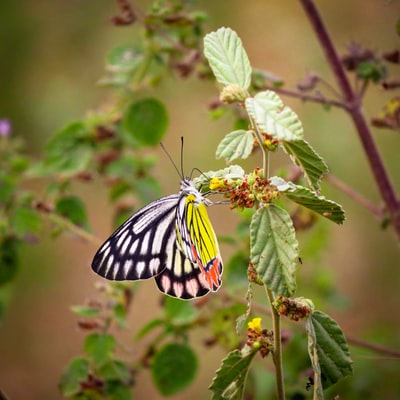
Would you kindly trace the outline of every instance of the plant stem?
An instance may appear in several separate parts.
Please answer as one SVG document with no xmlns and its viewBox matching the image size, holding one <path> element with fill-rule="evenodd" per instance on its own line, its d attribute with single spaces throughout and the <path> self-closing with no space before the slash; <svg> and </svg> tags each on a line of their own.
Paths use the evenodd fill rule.
<svg viewBox="0 0 400 400">
<path fill-rule="evenodd" d="M 265 178 L 267 178 L 269 174 L 269 151 L 265 149 L 264 142 L 262 136 L 257 127 L 253 119 L 249 116 L 251 126 L 252 126 L 256 139 L 262 152 L 263 162 L 263 174 Z"/>
<path fill-rule="evenodd" d="M 317 103 L 324 105 L 337 107 L 339 108 L 346 109 L 346 103 L 340 100 L 328 99 L 321 95 L 312 95 L 300 92 L 279 87 L 275 87 L 272 85 L 266 85 L 265 88 L 273 91 L 279 94 L 285 95 L 290 97 L 297 98 L 303 101 L 307 101 Z"/>
<path fill-rule="evenodd" d="M 345 100 L 347 105 L 346 109 L 350 115 L 356 128 L 359 137 L 370 165 L 375 180 L 385 204 L 399 242 L 400 242 L 400 203 L 397 198 L 373 138 L 362 109 L 361 97 L 355 93 L 351 86 L 339 57 L 334 47 L 330 37 L 314 3 L 313 0 L 299 0 L 314 30 L 327 59 L 328 63 L 333 71 L 335 78 Z"/>
<path fill-rule="evenodd" d="M 277 388 L 277 394 L 279 400 L 285 400 L 285 393 L 283 371 L 282 353 L 281 338 L 281 331 L 280 316 L 276 310 L 273 306 L 274 296 L 270 289 L 265 286 L 266 291 L 268 296 L 272 313 L 273 326 L 274 342 L 274 349 L 272 352 L 273 359 L 275 367 L 275 373 Z"/>
<path fill-rule="evenodd" d="M 7 400 L 9 399 L 1 389 L 0 390 L 0 400 Z"/>
<path fill-rule="evenodd" d="M 54 213 L 44 213 L 50 221 L 63 228 L 66 229 L 77 236 L 95 245 L 96 246 L 100 246 L 102 242 L 97 238 L 95 236 L 69 221 L 68 219 Z"/>
<path fill-rule="evenodd" d="M 382 221 L 384 214 L 382 209 L 378 206 L 373 203 L 357 192 L 351 187 L 346 184 L 333 175 L 328 173 L 325 177 L 326 180 L 339 189 L 372 213 L 378 220 Z"/>
</svg>

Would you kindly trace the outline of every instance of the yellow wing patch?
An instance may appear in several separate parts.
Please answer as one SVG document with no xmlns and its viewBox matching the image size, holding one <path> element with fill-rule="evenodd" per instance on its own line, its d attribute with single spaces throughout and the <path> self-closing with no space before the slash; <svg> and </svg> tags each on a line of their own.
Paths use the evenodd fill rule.
<svg viewBox="0 0 400 400">
<path fill-rule="evenodd" d="M 200 267 L 211 290 L 217 290 L 221 284 L 222 262 L 219 250 L 217 239 L 209 218 L 206 207 L 204 203 L 196 203 L 195 195 L 189 194 L 186 199 L 186 224 L 188 228 L 189 236 L 191 243 L 191 247 L 190 251 L 193 259 Z"/>
</svg>

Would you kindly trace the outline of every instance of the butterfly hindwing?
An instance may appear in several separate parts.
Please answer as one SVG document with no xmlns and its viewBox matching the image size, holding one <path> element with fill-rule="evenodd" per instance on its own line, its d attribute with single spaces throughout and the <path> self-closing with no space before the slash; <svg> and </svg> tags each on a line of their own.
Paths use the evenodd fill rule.
<svg viewBox="0 0 400 400">
<path fill-rule="evenodd" d="M 185 299 L 189 299 L 203 296 L 209 292 L 210 290 L 208 285 L 201 270 L 197 264 L 191 262 L 179 248 L 177 242 L 175 242 L 167 259 L 167 265 L 163 272 L 156 276 L 155 278 L 158 288 L 163 292 L 171 296 Z"/>
</svg>

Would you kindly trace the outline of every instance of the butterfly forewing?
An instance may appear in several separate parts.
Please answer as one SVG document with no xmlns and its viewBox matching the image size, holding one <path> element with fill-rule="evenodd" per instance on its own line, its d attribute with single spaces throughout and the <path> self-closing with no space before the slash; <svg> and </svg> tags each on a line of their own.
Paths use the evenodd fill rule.
<svg viewBox="0 0 400 400">
<path fill-rule="evenodd" d="M 167 256 L 176 238 L 175 226 L 176 206 L 180 195 L 169 195 L 151 203 L 137 212 L 112 234 L 108 240 L 98 250 L 92 262 L 92 269 L 100 275 L 110 280 L 132 280 L 147 279 L 159 274 L 165 268 L 167 261 Z"/>
</svg>

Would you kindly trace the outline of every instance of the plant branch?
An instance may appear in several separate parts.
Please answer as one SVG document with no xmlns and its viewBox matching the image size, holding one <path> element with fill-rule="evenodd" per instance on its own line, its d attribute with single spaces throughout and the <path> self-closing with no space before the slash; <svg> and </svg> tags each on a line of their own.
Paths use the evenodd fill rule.
<svg viewBox="0 0 400 400">
<path fill-rule="evenodd" d="M 0 390 L 0 400 L 7 400 L 9 399 L 1 389 Z"/>
<path fill-rule="evenodd" d="M 268 296 L 272 313 L 273 328 L 274 340 L 274 349 L 272 353 L 274 363 L 275 367 L 275 373 L 277 388 L 278 400 L 285 400 L 285 394 L 283 372 L 282 352 L 281 333 L 280 315 L 273 306 L 274 296 L 270 289 L 265 286 L 266 291 Z"/>
<path fill-rule="evenodd" d="M 400 351 L 392 349 L 371 343 L 368 342 L 354 337 L 346 337 L 348 343 L 358 347 L 362 348 L 381 354 L 394 357 L 399 360 L 400 360 Z"/>
<path fill-rule="evenodd" d="M 351 198 L 368 210 L 380 221 L 384 218 L 384 214 L 381 208 L 373 203 L 357 192 L 351 187 L 346 184 L 331 174 L 327 174 L 325 177 L 326 180 L 346 194 Z"/>
<path fill-rule="evenodd" d="M 79 237 L 95 245 L 96 246 L 100 246 L 102 243 L 98 238 L 76 225 L 66 218 L 54 213 L 42 213 L 47 216 L 50 221 L 63 228 L 69 231 Z"/>
<path fill-rule="evenodd" d="M 272 90 L 277 93 L 280 94 L 299 99 L 303 101 L 308 101 L 325 105 L 332 106 L 345 109 L 347 108 L 346 102 L 326 98 L 321 95 L 311 95 L 296 91 L 283 88 L 279 88 L 272 85 L 266 85 L 265 88 L 266 89 Z"/>
<path fill-rule="evenodd" d="M 375 180 L 383 199 L 398 239 L 400 243 L 400 203 L 397 198 L 373 138 L 372 134 L 362 110 L 361 97 L 354 92 L 352 88 L 325 26 L 312 0 L 299 0 L 313 28 L 323 50 L 347 105 L 346 109 L 349 113 L 355 126 L 360 140 L 370 165 Z"/>
</svg>

